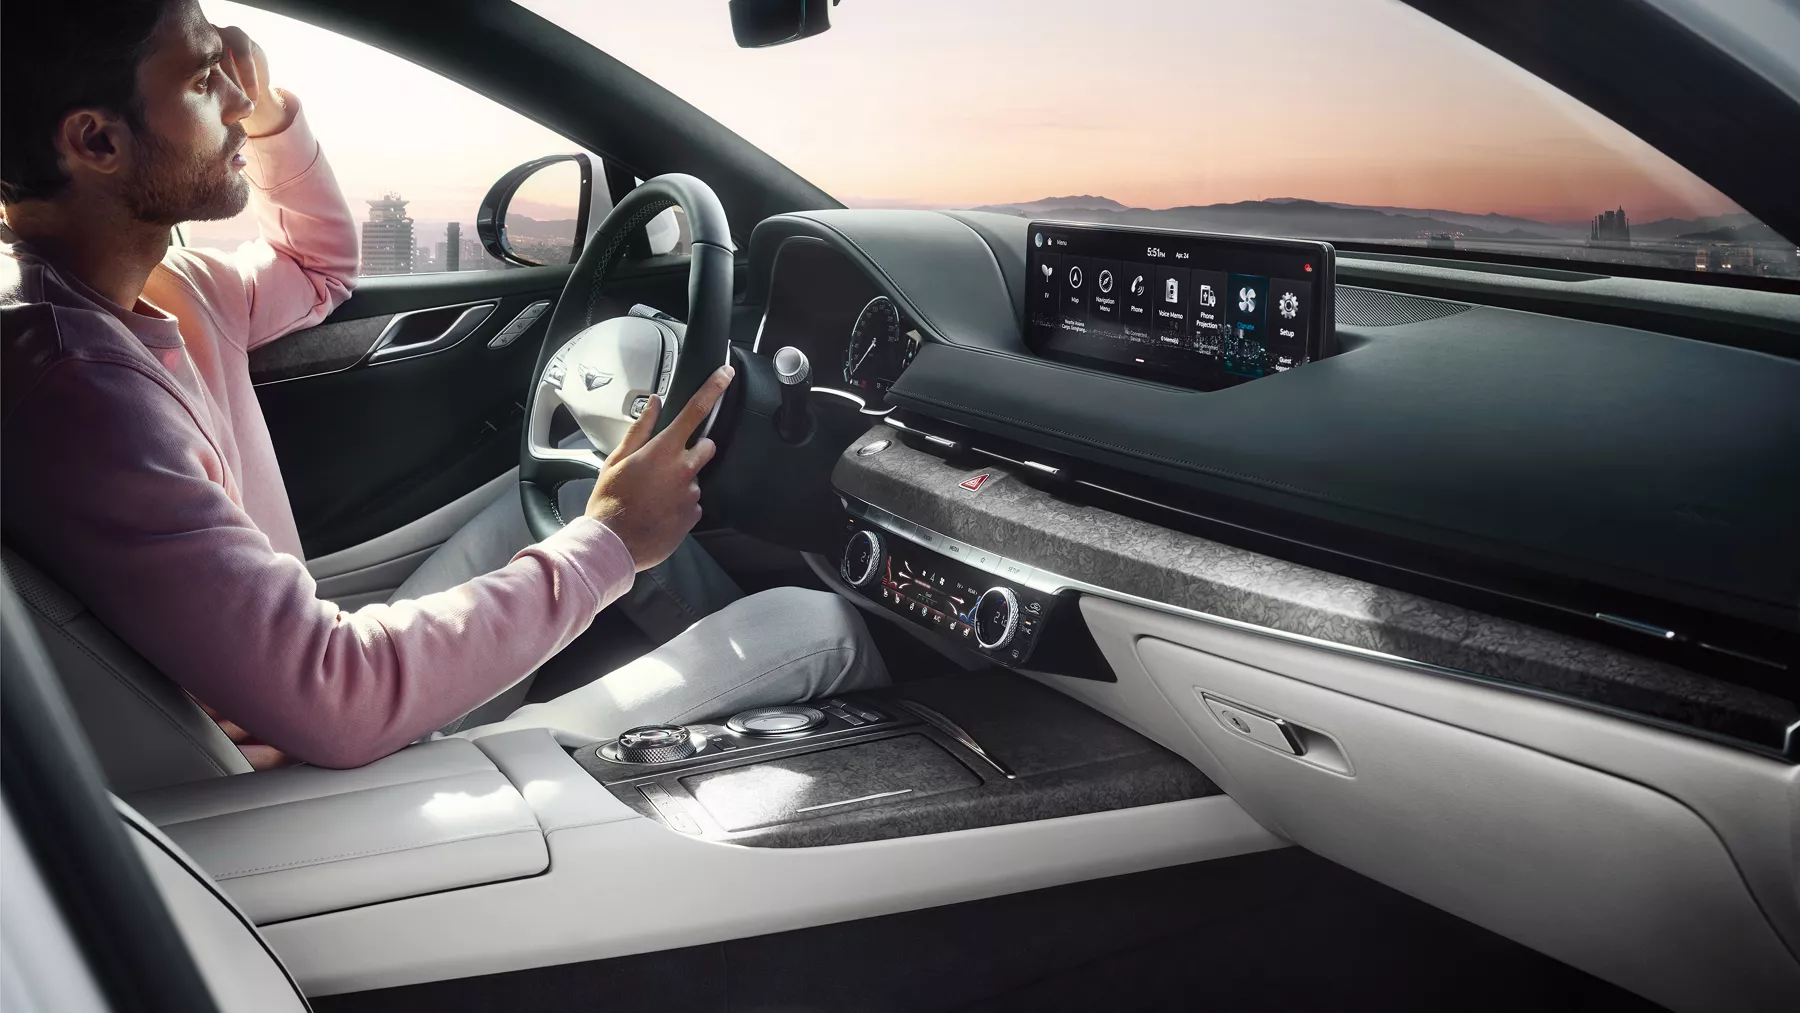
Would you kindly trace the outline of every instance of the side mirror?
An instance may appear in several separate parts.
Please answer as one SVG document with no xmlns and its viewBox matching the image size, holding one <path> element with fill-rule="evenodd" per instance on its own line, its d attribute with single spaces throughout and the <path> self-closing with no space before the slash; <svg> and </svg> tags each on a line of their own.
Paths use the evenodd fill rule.
<svg viewBox="0 0 1800 1013">
<path fill-rule="evenodd" d="M 830 28 L 829 10 L 838 0 L 729 0 L 730 16 L 736 44 L 742 48 L 760 48 L 783 44 L 820 34 Z"/>
<path fill-rule="evenodd" d="M 583 153 L 544 156 L 522 164 L 504 174 L 484 196 L 476 216 L 477 237 L 490 255 L 506 263 L 525 267 L 577 262 L 587 236 L 594 173 L 590 158 Z"/>
</svg>

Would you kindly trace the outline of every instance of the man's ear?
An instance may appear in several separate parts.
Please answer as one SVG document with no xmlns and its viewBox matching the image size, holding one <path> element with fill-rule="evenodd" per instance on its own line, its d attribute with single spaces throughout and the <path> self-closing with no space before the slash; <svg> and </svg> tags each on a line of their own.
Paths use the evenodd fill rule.
<svg viewBox="0 0 1800 1013">
<path fill-rule="evenodd" d="M 131 131 L 124 119 L 106 111 L 95 109 L 77 109 L 65 115 L 61 121 L 56 139 L 57 151 L 66 168 L 74 175 L 84 171 L 111 176 L 128 165 L 131 149 Z"/>
</svg>

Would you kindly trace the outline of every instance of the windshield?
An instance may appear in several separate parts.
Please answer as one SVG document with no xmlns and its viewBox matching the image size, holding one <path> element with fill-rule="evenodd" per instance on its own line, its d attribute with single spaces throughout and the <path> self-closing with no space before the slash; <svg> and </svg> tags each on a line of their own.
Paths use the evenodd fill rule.
<svg viewBox="0 0 1800 1013">
<path fill-rule="evenodd" d="M 692 103 L 851 207 L 984 209 L 1017 215 L 1377 244 L 1427 253 L 1454 250 L 1747 276 L 1800 278 L 1800 251 L 1720 193 L 1610 121 L 1499 57 L 1395 0 L 1113 0 L 1104 4 L 1042 0 L 855 0 L 833 9 L 833 30 L 796 44 L 752 51 L 735 47 L 722 0 L 658 0 L 655 18 L 626 0 L 518 0 Z"/>
</svg>

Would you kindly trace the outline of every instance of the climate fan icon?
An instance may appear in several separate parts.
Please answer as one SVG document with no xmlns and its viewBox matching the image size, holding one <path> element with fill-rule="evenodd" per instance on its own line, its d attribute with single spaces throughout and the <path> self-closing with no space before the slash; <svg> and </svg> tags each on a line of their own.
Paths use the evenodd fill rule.
<svg viewBox="0 0 1800 1013">
<path fill-rule="evenodd" d="M 1284 292 L 1278 302 L 1280 314 L 1285 318 L 1291 319 L 1297 316 L 1298 308 L 1298 299 L 1296 294 L 1292 292 Z"/>
<path fill-rule="evenodd" d="M 1242 287 L 1238 294 L 1238 310 L 1243 313 L 1254 313 L 1256 308 L 1257 291 L 1251 287 Z"/>
</svg>

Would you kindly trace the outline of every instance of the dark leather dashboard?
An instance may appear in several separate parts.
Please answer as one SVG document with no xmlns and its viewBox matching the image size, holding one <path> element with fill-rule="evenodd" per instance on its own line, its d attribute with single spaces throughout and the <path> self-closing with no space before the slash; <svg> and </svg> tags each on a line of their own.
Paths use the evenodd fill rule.
<svg viewBox="0 0 1800 1013">
<path fill-rule="evenodd" d="M 1188 391 L 1038 359 L 1025 350 L 1020 332 L 1025 221 L 971 212 L 826 211 L 773 217 L 758 228 L 752 243 L 752 300 L 768 277 L 754 265 L 795 234 L 822 238 L 856 261 L 927 330 L 929 341 L 891 392 L 893 402 L 928 417 L 1155 479 L 1171 493 L 1219 496 L 1557 578 L 1595 583 L 1791 634 L 1800 630 L 1800 361 L 1648 331 L 1486 306 L 1395 327 L 1340 326 L 1345 353 L 1288 373 L 1217 392 Z"/>
</svg>

